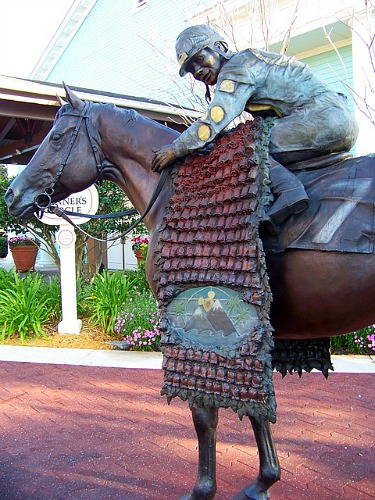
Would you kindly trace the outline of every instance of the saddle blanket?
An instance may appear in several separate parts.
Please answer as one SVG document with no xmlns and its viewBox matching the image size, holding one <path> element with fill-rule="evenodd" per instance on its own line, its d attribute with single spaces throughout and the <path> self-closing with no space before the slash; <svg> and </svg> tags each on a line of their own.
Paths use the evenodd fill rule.
<svg viewBox="0 0 375 500">
<path fill-rule="evenodd" d="M 273 346 L 272 329 L 269 319 L 271 296 L 265 264 L 265 255 L 258 231 L 259 221 L 264 199 L 269 195 L 267 184 L 269 131 L 270 127 L 265 120 L 257 119 L 240 125 L 231 132 L 218 139 L 212 151 L 206 155 L 189 155 L 181 166 L 173 172 L 174 191 L 163 224 L 156 249 L 158 270 L 155 276 L 158 300 L 162 315 L 161 321 L 164 377 L 162 392 L 170 400 L 176 396 L 189 403 L 190 407 L 206 405 L 233 409 L 240 416 L 260 416 L 274 422 L 276 418 L 276 407 L 272 376 L 271 350 Z"/>
</svg>

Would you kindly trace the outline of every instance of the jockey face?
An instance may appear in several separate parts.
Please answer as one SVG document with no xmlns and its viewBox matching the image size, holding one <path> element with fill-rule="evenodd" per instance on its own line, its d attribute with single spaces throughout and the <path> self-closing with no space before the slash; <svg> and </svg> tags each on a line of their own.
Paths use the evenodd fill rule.
<svg viewBox="0 0 375 500">
<path fill-rule="evenodd" d="M 189 73 L 191 73 L 196 80 L 201 81 L 207 85 L 215 85 L 224 59 L 221 55 L 209 48 L 204 48 L 192 57 L 187 66 L 186 69 Z"/>
</svg>

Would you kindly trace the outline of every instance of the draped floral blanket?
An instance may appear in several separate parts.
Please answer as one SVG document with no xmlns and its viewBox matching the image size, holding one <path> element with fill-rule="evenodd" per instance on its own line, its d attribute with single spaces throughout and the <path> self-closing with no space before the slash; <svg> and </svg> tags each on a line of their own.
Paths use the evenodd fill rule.
<svg viewBox="0 0 375 500">
<path fill-rule="evenodd" d="M 170 400 L 176 396 L 188 401 L 191 407 L 203 405 L 231 408 L 240 416 L 262 416 L 274 422 L 276 418 L 276 407 L 272 377 L 272 362 L 270 353 L 273 346 L 272 333 L 269 317 L 271 296 L 265 264 L 265 257 L 258 230 L 263 205 L 269 194 L 267 183 L 269 127 L 268 122 L 259 119 L 241 125 L 219 138 L 211 152 L 204 155 L 190 155 L 174 173 L 174 190 L 160 234 L 157 250 L 158 254 L 157 293 L 162 313 L 162 338 L 164 378 L 162 393 Z"/>
</svg>

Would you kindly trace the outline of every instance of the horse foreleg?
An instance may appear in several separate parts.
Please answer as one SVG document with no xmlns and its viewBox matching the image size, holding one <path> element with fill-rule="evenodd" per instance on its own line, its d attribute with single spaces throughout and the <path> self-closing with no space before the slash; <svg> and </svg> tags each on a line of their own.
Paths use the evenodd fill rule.
<svg viewBox="0 0 375 500">
<path fill-rule="evenodd" d="M 197 434 L 199 459 L 198 470 L 198 476 L 193 489 L 190 493 L 180 498 L 180 500 L 210 500 L 214 498 L 216 491 L 216 432 L 218 421 L 218 409 L 211 407 L 192 408 L 192 415 L 195 429 Z"/>
<path fill-rule="evenodd" d="M 232 500 L 265 500 L 270 497 L 269 488 L 280 479 L 280 467 L 270 428 L 270 424 L 268 420 L 256 417 L 251 417 L 250 419 L 253 429 L 259 453 L 259 474 L 256 480 L 235 496 Z"/>
</svg>

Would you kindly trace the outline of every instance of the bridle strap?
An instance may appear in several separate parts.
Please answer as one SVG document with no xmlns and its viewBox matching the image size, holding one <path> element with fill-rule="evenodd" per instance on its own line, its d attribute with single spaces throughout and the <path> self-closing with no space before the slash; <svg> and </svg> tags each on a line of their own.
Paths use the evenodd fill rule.
<svg viewBox="0 0 375 500">
<path fill-rule="evenodd" d="M 99 178 L 102 170 L 102 160 L 100 157 L 100 153 L 99 149 L 95 143 L 93 138 L 89 131 L 88 125 L 90 113 L 90 110 L 93 103 L 86 101 L 83 108 L 82 113 L 65 112 L 63 116 L 71 116 L 79 118 L 79 119 L 71 135 L 66 153 L 57 170 L 55 175 L 49 187 L 45 188 L 45 192 L 38 195 L 35 199 L 35 205 L 40 210 L 46 210 L 51 204 L 55 186 L 60 178 L 67 163 L 82 125 L 83 120 L 86 126 L 86 131 L 95 160 L 97 173 L 97 178 Z M 47 203 L 43 205 L 37 200 L 45 196 Z"/>
<path fill-rule="evenodd" d="M 100 219 L 122 217 L 133 215 L 139 211 L 132 209 L 122 212 L 113 213 L 106 215 L 92 215 L 66 211 L 51 203 L 55 185 L 58 181 L 67 163 L 83 121 L 85 122 L 87 134 L 96 163 L 97 175 L 97 182 L 101 176 L 103 165 L 103 160 L 100 154 L 100 150 L 95 143 L 89 129 L 89 117 L 92 104 L 91 102 L 86 101 L 83 110 L 81 114 L 67 112 L 63 114 L 80 118 L 72 133 L 66 154 L 61 162 L 50 187 L 46 188 L 44 193 L 37 196 L 35 203 L 39 210 L 48 212 L 56 215 L 62 218 L 82 233 L 91 238 L 97 241 L 114 241 L 123 238 L 139 225 L 150 211 L 159 195 L 164 185 L 171 168 L 171 166 L 163 170 L 159 178 L 158 183 L 147 207 L 142 215 L 123 233 L 115 237 L 108 239 L 102 239 L 94 237 L 82 229 L 70 219 L 70 216 L 77 216 L 92 219 Z M 38 205 L 37 199 L 44 196 L 48 200 L 45 206 Z"/>
</svg>

